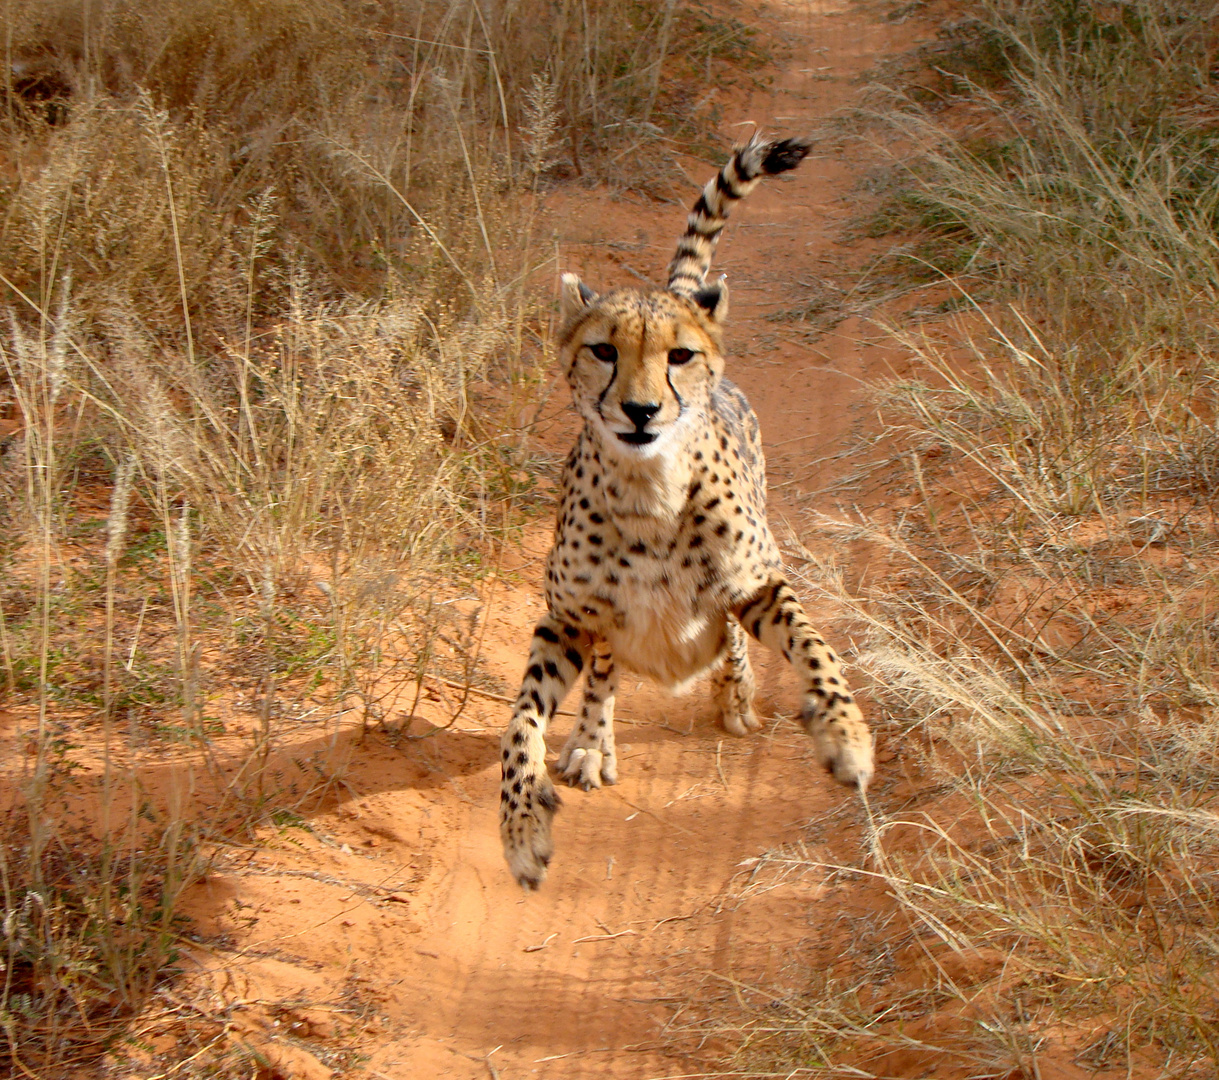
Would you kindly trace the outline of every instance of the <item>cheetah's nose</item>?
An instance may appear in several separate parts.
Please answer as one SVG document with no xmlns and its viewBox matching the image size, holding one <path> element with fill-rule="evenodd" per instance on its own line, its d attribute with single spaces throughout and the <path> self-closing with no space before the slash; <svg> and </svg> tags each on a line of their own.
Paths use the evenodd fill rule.
<svg viewBox="0 0 1219 1080">
<path fill-rule="evenodd" d="M 645 426 L 656 414 L 660 408 L 660 403 L 641 404 L 634 402 L 622 402 L 621 408 L 637 429 L 642 430 Z"/>
</svg>

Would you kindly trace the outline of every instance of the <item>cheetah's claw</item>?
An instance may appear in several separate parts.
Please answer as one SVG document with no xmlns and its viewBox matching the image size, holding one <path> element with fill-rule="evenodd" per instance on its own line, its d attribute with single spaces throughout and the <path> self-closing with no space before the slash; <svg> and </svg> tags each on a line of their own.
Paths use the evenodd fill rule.
<svg viewBox="0 0 1219 1080">
<path fill-rule="evenodd" d="M 746 710 L 730 713 L 726 711 L 721 716 L 722 725 L 727 732 L 735 736 L 745 737 L 760 729 L 762 725 L 752 707 Z"/>
<path fill-rule="evenodd" d="M 588 791 L 601 788 L 603 784 L 614 785 L 617 781 L 616 754 L 612 748 L 575 746 L 564 746 L 557 765 L 560 775 L 572 786 L 579 786 Z"/>
</svg>

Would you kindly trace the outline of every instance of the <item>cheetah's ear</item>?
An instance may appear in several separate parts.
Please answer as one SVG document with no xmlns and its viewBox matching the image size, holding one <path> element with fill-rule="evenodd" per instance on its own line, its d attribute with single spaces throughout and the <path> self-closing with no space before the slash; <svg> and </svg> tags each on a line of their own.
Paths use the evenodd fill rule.
<svg viewBox="0 0 1219 1080">
<path fill-rule="evenodd" d="M 725 321 L 728 309 L 728 288 L 726 277 L 722 276 L 717 283 L 704 287 L 693 294 L 692 298 L 697 305 L 703 309 L 714 323 L 721 324 Z"/>
<path fill-rule="evenodd" d="M 567 322 L 580 314 L 597 298 L 595 293 L 582 283 L 576 275 L 569 273 L 561 275 L 560 313 L 563 321 Z"/>
</svg>

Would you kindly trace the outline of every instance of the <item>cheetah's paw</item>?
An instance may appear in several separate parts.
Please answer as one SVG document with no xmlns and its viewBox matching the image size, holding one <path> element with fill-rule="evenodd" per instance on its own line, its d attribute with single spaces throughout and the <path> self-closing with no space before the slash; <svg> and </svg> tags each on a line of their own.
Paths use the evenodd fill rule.
<svg viewBox="0 0 1219 1080">
<path fill-rule="evenodd" d="M 817 699 L 810 697 L 806 701 L 802 715 L 804 726 L 814 741 L 815 752 L 819 761 L 840 783 L 865 789 L 873 776 L 873 739 L 857 705 L 853 701 L 849 704 L 837 703 L 828 714 Z"/>
<path fill-rule="evenodd" d="M 501 795 L 501 836 L 505 857 L 516 880 L 525 889 L 537 889 L 545 878 L 553 852 L 551 829 L 552 820 L 560 805 L 560 800 L 549 779 L 544 776 L 531 790 L 527 788 L 519 794 L 512 794 L 506 791 Z"/>
<path fill-rule="evenodd" d="M 560 775 L 572 786 L 579 786 L 588 791 L 601 788 L 603 784 L 614 785 L 617 781 L 616 753 L 613 748 L 603 743 L 599 746 L 578 745 L 578 731 L 562 750 L 557 765 Z"/>
</svg>

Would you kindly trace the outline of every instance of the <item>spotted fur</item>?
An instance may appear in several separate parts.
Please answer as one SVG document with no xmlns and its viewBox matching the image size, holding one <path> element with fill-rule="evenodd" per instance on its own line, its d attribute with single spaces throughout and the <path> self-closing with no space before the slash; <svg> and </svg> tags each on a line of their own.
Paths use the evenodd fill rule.
<svg viewBox="0 0 1219 1080">
<path fill-rule="evenodd" d="M 694 206 L 670 267 L 668 288 L 649 292 L 621 289 L 597 296 L 572 275 L 563 275 L 559 353 L 584 426 L 566 462 L 554 544 L 548 556 L 545 589 L 548 612 L 535 629 L 524 677 L 502 745 L 501 836 L 511 870 L 522 886 L 538 887 L 553 853 L 551 823 L 559 802 L 546 767 L 544 734 L 561 700 L 583 672 L 587 676 L 579 718 L 558 759 L 557 773 L 570 784 L 593 790 L 618 779 L 612 713 L 619 669 L 626 669 L 677 688 L 710 669 L 723 726 L 741 736 L 759 727 L 753 708 L 754 686 L 746 635 L 786 657 L 804 690 L 801 717 L 819 760 L 843 783 L 864 787 L 872 775 L 872 738 L 834 652 L 811 624 L 787 581 L 766 516 L 764 463 L 758 421 L 743 393 L 723 376 L 721 329 L 727 309 L 727 286 L 705 284 L 713 250 L 731 205 L 764 177 L 796 167 L 809 150 L 806 140 L 767 141 L 756 137 L 736 151 Z"/>
</svg>

